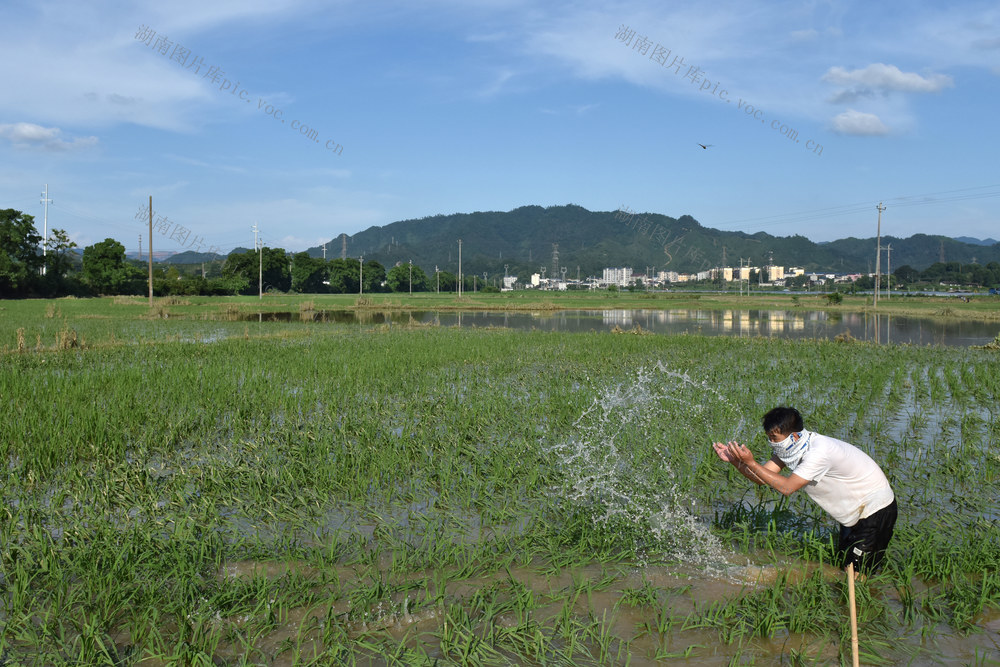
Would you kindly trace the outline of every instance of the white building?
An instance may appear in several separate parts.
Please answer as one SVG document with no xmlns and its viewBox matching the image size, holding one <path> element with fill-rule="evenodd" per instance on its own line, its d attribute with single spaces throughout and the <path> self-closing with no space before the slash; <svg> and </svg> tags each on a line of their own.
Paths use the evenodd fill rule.
<svg viewBox="0 0 1000 667">
<path fill-rule="evenodd" d="M 627 286 L 632 280 L 632 267 L 624 267 L 622 268 L 607 268 L 603 269 L 603 276 L 602 281 L 606 284 L 614 284 L 623 287 Z"/>
</svg>

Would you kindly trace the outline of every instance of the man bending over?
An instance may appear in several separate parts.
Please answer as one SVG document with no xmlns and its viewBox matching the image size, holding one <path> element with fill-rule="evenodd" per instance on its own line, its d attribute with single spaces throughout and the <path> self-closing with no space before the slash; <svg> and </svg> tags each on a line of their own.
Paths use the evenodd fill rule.
<svg viewBox="0 0 1000 667">
<path fill-rule="evenodd" d="M 853 562 L 855 573 L 872 574 L 881 567 L 897 519 L 897 504 L 891 487 L 881 468 L 863 451 L 851 444 L 804 429 L 803 419 L 796 409 L 788 407 L 776 407 L 764 415 L 762 424 L 771 446 L 773 456 L 764 464 L 758 464 L 749 448 L 737 442 L 713 443 L 714 450 L 720 459 L 733 465 L 744 476 L 758 485 L 766 485 L 787 496 L 803 488 L 810 497 L 840 524 L 839 551 L 844 569 Z M 785 476 L 778 474 L 786 467 L 792 474 Z"/>
</svg>

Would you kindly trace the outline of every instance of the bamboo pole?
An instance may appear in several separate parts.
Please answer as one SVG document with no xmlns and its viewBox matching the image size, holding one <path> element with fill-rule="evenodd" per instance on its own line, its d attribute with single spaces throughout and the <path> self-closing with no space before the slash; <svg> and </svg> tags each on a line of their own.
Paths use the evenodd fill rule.
<svg viewBox="0 0 1000 667">
<path fill-rule="evenodd" d="M 859 646 L 857 630 L 857 620 L 855 600 L 855 575 L 853 563 L 849 563 L 847 567 L 848 589 L 850 612 L 851 638 L 852 654 L 852 663 L 853 667 L 859 667 Z"/>
</svg>

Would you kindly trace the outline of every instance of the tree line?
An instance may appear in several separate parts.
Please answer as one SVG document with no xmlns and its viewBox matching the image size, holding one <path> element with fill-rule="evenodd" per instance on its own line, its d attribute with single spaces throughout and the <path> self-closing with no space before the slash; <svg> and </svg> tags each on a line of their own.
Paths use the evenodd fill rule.
<svg viewBox="0 0 1000 667">
<path fill-rule="evenodd" d="M 223 295 L 256 294 L 259 290 L 308 293 L 350 293 L 455 291 L 459 281 L 452 272 L 441 271 L 428 275 L 419 265 L 400 262 L 388 269 L 376 260 L 363 262 L 352 258 L 327 260 L 311 256 L 307 252 L 289 253 L 282 248 L 266 248 L 232 253 L 223 260 L 194 265 L 153 265 L 153 295 Z M 33 216 L 14 209 L 2 209 L 0 213 L 0 298 L 117 295 L 148 295 L 148 264 L 126 258 L 124 245 L 111 238 L 85 247 L 81 255 L 63 230 L 53 229 L 45 240 L 35 228 Z M 463 276 L 463 290 L 484 289 L 483 281 L 474 276 Z M 500 291 L 494 287 L 485 291 Z"/>
</svg>

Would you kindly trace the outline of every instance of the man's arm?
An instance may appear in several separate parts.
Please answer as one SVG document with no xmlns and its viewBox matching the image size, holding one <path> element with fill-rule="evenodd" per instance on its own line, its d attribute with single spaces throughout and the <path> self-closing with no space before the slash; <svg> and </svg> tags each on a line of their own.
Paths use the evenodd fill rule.
<svg viewBox="0 0 1000 667">
<path fill-rule="evenodd" d="M 721 460 L 731 463 L 742 475 L 752 482 L 758 485 L 766 485 L 765 481 L 751 470 L 748 465 L 741 460 L 730 453 L 730 447 L 739 444 L 732 441 L 726 445 L 719 443 L 713 443 L 713 448 Z M 779 473 L 784 464 L 772 456 L 772 459 L 763 465 L 762 467 L 775 473 Z"/>
<path fill-rule="evenodd" d="M 810 482 L 808 480 L 793 473 L 786 477 L 779 474 L 781 468 L 773 458 L 763 465 L 756 462 L 751 451 L 743 445 L 732 441 L 728 446 L 728 459 L 735 465 L 738 460 L 751 475 L 744 474 L 749 479 L 753 479 L 752 475 L 759 479 L 761 484 L 765 484 L 786 496 L 790 495 Z"/>
</svg>

